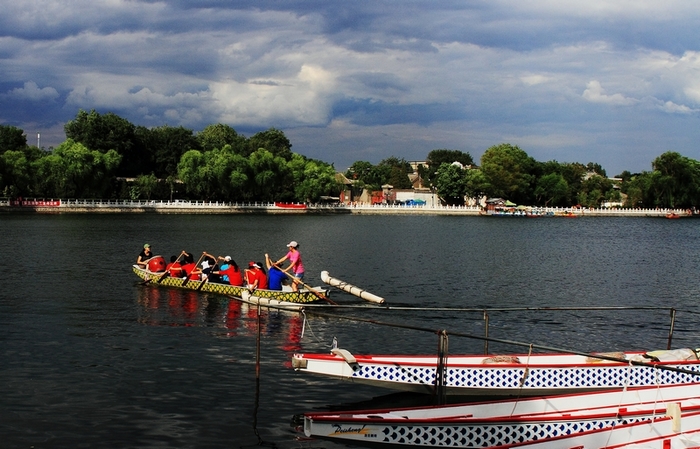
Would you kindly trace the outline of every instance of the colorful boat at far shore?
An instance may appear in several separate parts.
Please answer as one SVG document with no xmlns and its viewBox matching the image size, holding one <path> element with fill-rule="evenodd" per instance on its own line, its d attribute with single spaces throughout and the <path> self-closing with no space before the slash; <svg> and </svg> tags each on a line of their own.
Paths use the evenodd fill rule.
<svg viewBox="0 0 700 449">
<path fill-rule="evenodd" d="M 148 285 L 169 287 L 239 297 L 241 297 L 244 291 L 248 291 L 246 287 L 236 286 L 228 284 L 209 282 L 204 282 L 197 280 L 189 280 L 178 277 L 163 276 L 164 272 L 153 272 L 133 264 L 133 272 Z M 313 291 L 307 289 L 303 289 L 296 292 L 291 290 L 289 286 L 283 286 L 284 290 L 268 290 L 258 289 L 254 291 L 256 297 L 275 299 L 275 300 L 290 303 L 303 304 L 321 301 L 323 297 L 328 297 L 329 291 L 322 287 L 313 287 Z"/>
</svg>

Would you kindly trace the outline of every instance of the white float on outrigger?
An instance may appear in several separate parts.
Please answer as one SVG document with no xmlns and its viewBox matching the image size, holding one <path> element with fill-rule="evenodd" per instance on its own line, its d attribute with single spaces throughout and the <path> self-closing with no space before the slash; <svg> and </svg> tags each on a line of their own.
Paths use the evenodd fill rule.
<svg viewBox="0 0 700 449">
<path fill-rule="evenodd" d="M 380 297 L 348 283 L 330 276 L 328 271 L 321 271 L 321 278 L 323 282 L 360 298 L 372 302 L 381 304 L 385 302 L 384 298 Z"/>
</svg>

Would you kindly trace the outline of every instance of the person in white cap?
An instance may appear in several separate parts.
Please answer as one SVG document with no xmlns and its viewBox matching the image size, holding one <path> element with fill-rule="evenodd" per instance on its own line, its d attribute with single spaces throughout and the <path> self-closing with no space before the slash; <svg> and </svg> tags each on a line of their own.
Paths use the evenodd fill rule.
<svg viewBox="0 0 700 449">
<path fill-rule="evenodd" d="M 301 255 L 298 249 L 299 245 L 296 241 L 292 241 L 286 245 L 289 250 L 286 255 L 275 263 L 279 268 L 284 261 L 289 260 L 290 265 L 286 268 L 281 271 L 287 272 L 291 271 L 293 275 L 299 282 L 303 280 L 305 270 L 303 265 Z M 293 291 L 298 291 L 298 282 L 296 281 L 291 283 Z"/>
</svg>

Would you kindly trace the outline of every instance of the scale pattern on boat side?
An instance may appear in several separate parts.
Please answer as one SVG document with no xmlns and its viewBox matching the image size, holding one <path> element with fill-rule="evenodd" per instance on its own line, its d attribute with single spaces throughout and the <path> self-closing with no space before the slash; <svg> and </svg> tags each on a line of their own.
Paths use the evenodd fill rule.
<svg viewBox="0 0 700 449">
<path fill-rule="evenodd" d="M 544 388 L 548 389 L 601 388 L 665 385 L 698 382 L 695 375 L 643 366 L 620 365 L 622 366 L 560 367 L 554 368 L 548 367 L 542 368 L 530 367 L 524 380 L 525 368 L 490 367 L 447 368 L 445 386 L 465 388 L 519 388 L 528 389 Z M 435 367 L 360 364 L 360 369 L 351 374 L 353 378 L 357 378 L 410 384 L 435 385 Z M 695 371 L 700 371 L 700 366 L 677 364 L 665 366 Z"/>
<path fill-rule="evenodd" d="M 171 277 L 166 277 L 160 280 L 162 273 L 149 273 L 142 270 L 137 267 L 133 267 L 134 273 L 144 280 L 152 279 L 151 285 L 165 286 L 199 291 L 240 297 L 243 287 L 217 283 L 206 283 L 199 289 L 201 281 L 195 280 L 189 280 L 183 288 L 183 278 Z M 282 301 L 296 303 L 309 303 L 319 301 L 319 297 L 313 293 L 308 291 L 297 292 L 289 291 L 255 290 L 255 295 L 260 297 L 269 298 L 273 298 Z"/>
<path fill-rule="evenodd" d="M 463 426 L 445 424 L 437 425 L 417 425 L 413 426 L 399 425 L 386 425 L 382 431 L 381 441 L 385 443 L 439 447 L 459 447 L 482 448 L 520 443 L 528 441 L 537 441 L 549 438 L 568 435 L 620 425 L 652 420 L 652 416 L 641 416 L 636 418 L 626 419 L 609 418 L 601 420 L 548 422 L 512 425 L 506 424 Z"/>
</svg>

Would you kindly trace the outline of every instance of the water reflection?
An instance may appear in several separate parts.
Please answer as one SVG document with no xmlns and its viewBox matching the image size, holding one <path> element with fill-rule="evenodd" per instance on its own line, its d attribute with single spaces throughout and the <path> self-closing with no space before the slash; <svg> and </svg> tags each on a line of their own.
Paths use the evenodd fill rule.
<svg viewBox="0 0 700 449">
<path fill-rule="evenodd" d="M 224 296 L 202 294 L 198 292 L 145 285 L 138 287 L 137 299 L 139 307 L 137 321 L 142 324 L 152 326 L 210 327 L 225 330 L 221 335 L 228 337 L 256 337 L 259 322 L 262 337 L 273 340 L 278 348 L 286 352 L 300 351 L 304 327 L 304 318 L 300 313 L 264 308 L 249 305 Z"/>
</svg>

